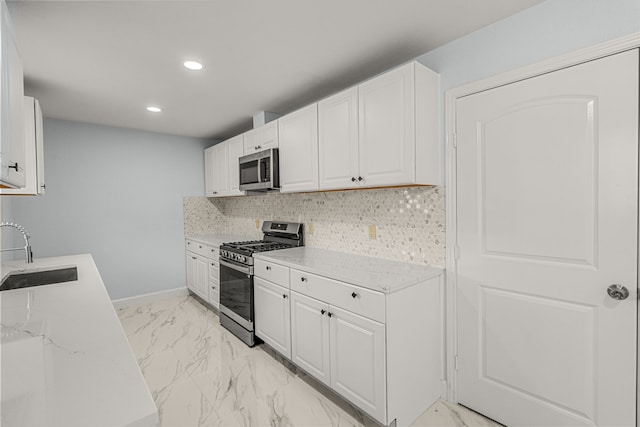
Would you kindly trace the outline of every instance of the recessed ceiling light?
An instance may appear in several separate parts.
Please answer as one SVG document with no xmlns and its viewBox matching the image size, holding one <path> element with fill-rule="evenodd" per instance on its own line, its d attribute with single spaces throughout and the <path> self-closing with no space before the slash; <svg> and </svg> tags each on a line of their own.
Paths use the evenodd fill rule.
<svg viewBox="0 0 640 427">
<path fill-rule="evenodd" d="M 195 61 L 185 61 L 183 64 L 185 67 L 191 70 L 201 70 L 203 67 L 204 66 L 200 63 Z"/>
<path fill-rule="evenodd" d="M 149 106 L 145 108 L 147 109 L 146 110 L 150 112 L 157 113 L 161 112 L 163 110 L 159 107 L 155 106 Z"/>
</svg>

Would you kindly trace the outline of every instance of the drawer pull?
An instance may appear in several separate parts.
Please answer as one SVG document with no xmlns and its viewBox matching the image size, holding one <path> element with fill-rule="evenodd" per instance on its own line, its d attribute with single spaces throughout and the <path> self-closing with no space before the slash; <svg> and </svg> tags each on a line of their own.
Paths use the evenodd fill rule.
<svg viewBox="0 0 640 427">
<path fill-rule="evenodd" d="M 199 245 L 200 250 L 202 247 L 202 245 Z"/>
<path fill-rule="evenodd" d="M 326 310 L 322 309 L 321 310 L 321 315 L 324 315 L 326 312 Z"/>
<path fill-rule="evenodd" d="M 289 297 L 285 294 L 283 294 L 283 298 L 285 299 Z"/>
<path fill-rule="evenodd" d="M 330 312 L 329 312 L 326 314 L 330 317 L 332 317 L 334 314 Z"/>
<path fill-rule="evenodd" d="M 306 282 L 307 280 L 307 278 L 306 277 L 302 277 L 300 278 L 301 282 Z"/>
<path fill-rule="evenodd" d="M 266 268 L 266 270 L 269 270 L 267 271 L 271 270 L 271 267 L 267 265 Z"/>
<path fill-rule="evenodd" d="M 191 245 L 191 242 L 187 242 L 187 245 Z"/>
<path fill-rule="evenodd" d="M 196 257 L 192 257 L 193 260 L 196 260 Z"/>
<path fill-rule="evenodd" d="M 353 297 L 351 298 L 355 298 L 354 299 L 358 297 L 358 294 L 356 292 L 352 292 L 351 296 Z"/>
</svg>

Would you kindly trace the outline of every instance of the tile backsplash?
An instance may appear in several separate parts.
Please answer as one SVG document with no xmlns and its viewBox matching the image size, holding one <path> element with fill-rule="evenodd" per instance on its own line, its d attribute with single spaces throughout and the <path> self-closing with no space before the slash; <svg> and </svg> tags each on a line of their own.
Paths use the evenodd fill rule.
<svg viewBox="0 0 640 427">
<path fill-rule="evenodd" d="M 234 197 L 210 199 L 203 197 L 185 197 L 184 205 L 185 234 L 204 233 L 225 233 L 244 234 L 250 237 L 261 238 L 262 234 L 255 221 L 278 220 L 304 223 L 304 237 L 306 246 L 338 251 L 444 267 L 445 263 L 445 187 L 407 187 L 400 188 L 290 194 L 272 193 L 259 196 Z"/>
</svg>

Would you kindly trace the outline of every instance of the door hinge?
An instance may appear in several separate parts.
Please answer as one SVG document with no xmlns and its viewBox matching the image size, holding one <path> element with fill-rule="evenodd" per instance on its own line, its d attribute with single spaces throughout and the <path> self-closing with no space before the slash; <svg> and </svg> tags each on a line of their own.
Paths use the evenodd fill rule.
<svg viewBox="0 0 640 427">
<path fill-rule="evenodd" d="M 452 145 L 454 149 L 457 149 L 457 136 L 456 132 L 453 132 L 452 135 Z"/>
<path fill-rule="evenodd" d="M 453 247 L 453 251 L 454 259 L 455 260 L 457 261 L 459 258 L 459 249 L 458 245 L 454 245 Z"/>
<path fill-rule="evenodd" d="M 454 358 L 454 370 L 457 371 L 458 371 L 459 364 L 459 360 L 458 355 L 455 355 Z"/>
</svg>

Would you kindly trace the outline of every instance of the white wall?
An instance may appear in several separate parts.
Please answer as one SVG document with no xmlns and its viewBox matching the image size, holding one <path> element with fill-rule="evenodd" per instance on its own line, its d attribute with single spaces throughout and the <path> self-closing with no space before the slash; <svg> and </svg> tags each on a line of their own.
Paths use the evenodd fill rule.
<svg viewBox="0 0 640 427">
<path fill-rule="evenodd" d="M 12 220 L 24 226 L 31 233 L 34 258 L 83 253 L 92 253 L 111 298 L 117 299 L 176 288 L 185 286 L 183 228 L 183 196 L 204 195 L 204 170 L 203 149 L 212 142 L 198 139 L 58 120 L 44 119 L 46 195 L 38 197 L 3 197 L 3 220 Z"/>
</svg>

